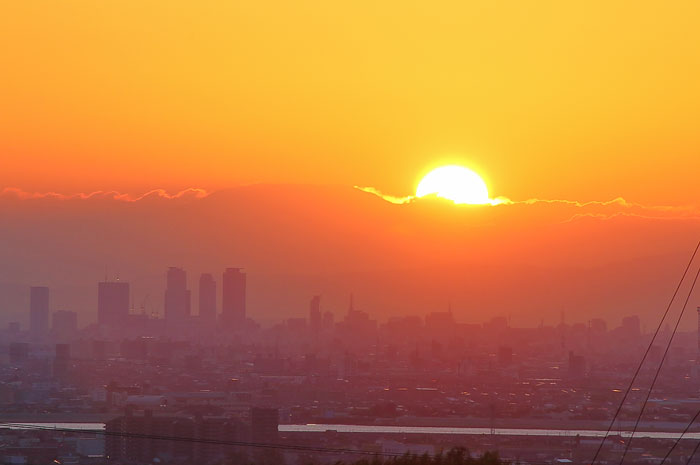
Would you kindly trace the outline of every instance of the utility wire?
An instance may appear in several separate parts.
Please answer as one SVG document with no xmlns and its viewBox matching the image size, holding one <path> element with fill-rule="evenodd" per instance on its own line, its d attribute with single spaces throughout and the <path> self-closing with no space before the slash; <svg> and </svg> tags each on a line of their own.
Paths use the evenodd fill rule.
<svg viewBox="0 0 700 465">
<path fill-rule="evenodd" d="M 693 451 L 688 458 L 687 462 L 686 460 L 686 465 L 690 465 L 691 462 L 694 456 L 697 452 L 700 447 L 700 441 L 698 441 Z"/>
<path fill-rule="evenodd" d="M 622 465 L 629 449 L 642 417 L 647 404 L 660 373 L 678 329 L 680 323 L 684 314 L 691 296 L 692 296 L 694 289 L 700 275 L 700 266 L 696 273 L 693 281 L 682 308 L 678 316 L 677 320 L 665 349 L 646 396 L 643 402 L 636 420 L 630 437 L 625 446 L 619 465 Z"/>
<path fill-rule="evenodd" d="M 638 365 L 634 374 L 619 404 L 613 417 L 608 426 L 607 430 L 600 443 L 589 465 L 594 465 L 602 449 L 604 444 L 610 433 L 634 384 L 649 353 L 658 335 L 663 324 L 678 293 L 700 247 L 700 242 L 698 242 L 671 298 L 662 317 L 644 354 Z"/>
<path fill-rule="evenodd" d="M 694 416 L 690 421 L 684 430 L 674 443 L 662 460 L 659 465 L 663 465 L 680 442 L 683 438 L 683 437 L 689 430 L 696 420 L 700 414 L 700 409 Z"/>
<path fill-rule="evenodd" d="M 28 430 L 44 430 L 74 433 L 79 432 L 107 436 L 163 440 L 198 443 L 251 447 L 336 453 L 347 453 L 365 455 L 396 457 L 405 455 L 349 449 L 261 443 L 237 441 L 228 441 L 171 436 L 165 436 L 118 432 L 110 432 L 103 430 L 80 430 L 65 428 L 43 427 L 36 425 L 9 423 L 4 423 L 0 426 L 15 427 Z M 639 373 L 664 322 L 700 247 L 699 241 L 666 308 L 666 309 L 642 358 L 609 425 L 590 464 L 594 465 L 610 432 Z M 700 269 L 698 269 L 692 286 L 665 351 L 635 425 L 620 462 L 621 465 L 624 459 L 654 385 L 657 379 L 670 346 L 695 285 L 700 275 Z M 699 442 L 690 458 L 688 463 L 700 446 Z M 683 433 L 684 435 L 690 424 Z"/>
<path fill-rule="evenodd" d="M 65 428 L 22 423 L 0 423 L 0 428 L 14 428 L 18 430 L 32 430 L 79 434 L 91 434 L 109 437 L 121 437 L 133 439 L 145 439 L 219 445 L 271 449 L 287 450 L 355 455 L 374 456 L 381 456 L 391 458 L 405 457 L 406 453 L 377 452 L 343 448 L 331 448 L 327 447 L 269 443 L 260 443 L 240 441 L 229 441 L 212 439 L 133 433 L 101 430 Z M 531 465 L 552 465 L 549 461 L 526 461 Z M 698 446 L 693 454 L 700 448 L 700 441 Z"/>
</svg>

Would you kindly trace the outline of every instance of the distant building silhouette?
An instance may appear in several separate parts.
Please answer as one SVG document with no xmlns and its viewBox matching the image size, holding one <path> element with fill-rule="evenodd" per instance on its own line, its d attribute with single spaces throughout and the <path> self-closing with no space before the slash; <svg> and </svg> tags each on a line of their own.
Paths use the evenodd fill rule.
<svg viewBox="0 0 700 465">
<path fill-rule="evenodd" d="M 457 327 L 451 310 L 444 312 L 433 312 L 425 316 L 425 329 L 432 334 L 445 336 L 453 333 Z"/>
<path fill-rule="evenodd" d="M 323 313 L 323 328 L 327 330 L 329 330 L 333 328 L 334 324 L 334 315 L 331 311 L 327 311 Z"/>
<path fill-rule="evenodd" d="M 317 295 L 312 298 L 310 302 L 309 315 L 309 323 L 312 331 L 316 332 L 320 330 L 322 326 L 322 316 L 320 308 L 320 297 L 321 296 Z"/>
<path fill-rule="evenodd" d="M 660 363 L 663 358 L 663 351 L 661 347 L 661 346 L 654 344 L 649 349 L 648 358 L 650 362 L 656 364 Z"/>
<path fill-rule="evenodd" d="M 56 344 L 55 349 L 55 356 L 53 364 L 53 373 L 54 377 L 59 378 L 63 378 L 67 375 L 70 368 L 70 362 L 71 358 L 70 353 L 70 344 Z"/>
<path fill-rule="evenodd" d="M 622 330 L 623 336 L 630 338 L 637 338 L 641 336 L 641 325 L 639 317 L 635 315 L 631 316 L 627 316 L 622 319 Z"/>
<path fill-rule="evenodd" d="M 483 324 L 484 331 L 490 332 L 496 334 L 501 333 L 506 330 L 507 330 L 508 326 L 508 321 L 506 317 L 502 316 L 496 316 L 498 317 L 493 317 L 490 321 Z"/>
<path fill-rule="evenodd" d="M 242 272 L 242 268 L 227 268 L 223 274 L 222 288 L 222 321 L 228 325 L 235 325 L 244 322 L 246 317 L 246 274 Z"/>
<path fill-rule="evenodd" d="M 607 330 L 607 324 L 604 319 L 597 318 L 593 318 L 595 319 L 590 320 L 590 329 L 595 332 L 598 333 L 605 333 Z"/>
<path fill-rule="evenodd" d="M 497 354 L 498 364 L 501 366 L 510 366 L 513 362 L 513 351 L 512 347 L 508 346 L 499 346 Z"/>
<path fill-rule="evenodd" d="M 585 376 L 586 372 L 586 360 L 584 356 L 579 355 L 575 355 L 573 351 L 569 351 L 568 370 L 569 376 L 577 378 Z"/>
<path fill-rule="evenodd" d="M 213 323 L 216 321 L 216 283 L 213 277 L 210 273 L 204 273 L 200 276 L 199 285 L 199 315 L 201 320 L 206 322 Z"/>
<path fill-rule="evenodd" d="M 105 440 L 105 452 L 111 462 L 128 463 L 152 463 L 154 457 L 177 457 L 184 463 L 194 463 L 204 465 L 223 462 L 223 459 L 233 454 L 235 450 L 233 446 L 224 444 L 228 441 L 241 441 L 244 427 L 239 419 L 224 417 L 207 417 L 200 415 L 191 416 L 173 415 L 154 415 L 152 410 L 148 409 L 140 413 L 127 408 L 126 415 L 108 421 L 105 425 L 107 436 Z M 191 438 L 195 441 L 189 442 L 160 440 L 151 436 L 173 436 Z M 135 430 L 144 436 L 132 437 L 121 433 L 129 433 Z"/>
<path fill-rule="evenodd" d="M 307 322 L 306 318 L 290 318 L 286 320 L 286 325 L 287 329 L 293 333 L 299 334 L 303 334 L 307 329 Z"/>
<path fill-rule="evenodd" d="M 376 320 L 372 320 L 367 312 L 355 309 L 354 302 L 354 297 L 351 293 L 348 311 L 343 322 L 346 331 L 354 335 L 364 334 L 372 331 L 376 329 L 377 324 Z"/>
<path fill-rule="evenodd" d="M 29 355 L 29 344 L 25 342 L 12 342 L 9 346 L 9 358 L 10 364 L 16 365 L 21 363 L 28 359 Z"/>
<path fill-rule="evenodd" d="M 98 324 L 108 326 L 121 326 L 126 323 L 129 313 L 130 291 L 129 283 L 118 281 L 116 282 L 98 282 Z"/>
<path fill-rule="evenodd" d="M 107 355 L 107 341 L 97 340 L 92 342 L 91 355 L 94 360 L 105 360 Z"/>
<path fill-rule="evenodd" d="M 183 269 L 175 267 L 170 267 L 167 272 L 166 277 L 165 304 L 165 319 L 169 322 L 180 322 L 185 320 L 191 315 L 191 294 L 186 285 L 186 273 Z"/>
<path fill-rule="evenodd" d="M 34 335 L 44 335 L 48 333 L 49 329 L 49 287 L 30 287 L 30 332 Z"/>
<path fill-rule="evenodd" d="M 149 342 L 147 338 L 135 338 L 137 339 L 130 340 L 126 339 L 121 342 L 120 347 L 120 352 L 121 356 L 127 359 L 132 359 L 143 360 L 147 359 L 149 351 Z"/>
</svg>

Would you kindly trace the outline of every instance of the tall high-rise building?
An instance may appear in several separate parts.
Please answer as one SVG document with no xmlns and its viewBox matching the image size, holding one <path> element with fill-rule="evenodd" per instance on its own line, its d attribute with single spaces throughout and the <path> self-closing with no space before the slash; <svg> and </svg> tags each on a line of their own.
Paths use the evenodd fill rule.
<svg viewBox="0 0 700 465">
<path fill-rule="evenodd" d="M 165 319 L 170 322 L 183 321 L 189 317 L 191 312 L 191 294 L 186 285 L 186 273 L 183 269 L 175 267 L 170 267 L 167 272 L 166 279 L 165 302 Z"/>
<path fill-rule="evenodd" d="M 216 283 L 213 277 L 210 273 L 204 273 L 200 276 L 199 285 L 199 315 L 201 320 L 212 323 L 216 321 Z"/>
<path fill-rule="evenodd" d="M 49 332 L 49 287 L 30 287 L 30 332 L 34 335 L 43 335 Z"/>
<path fill-rule="evenodd" d="M 321 296 L 317 295 L 312 298 L 310 302 L 309 317 L 310 326 L 312 330 L 316 332 L 320 330 L 322 326 L 322 316 L 320 308 L 320 297 Z"/>
<path fill-rule="evenodd" d="M 128 318 L 130 298 L 130 288 L 128 282 L 115 281 L 117 282 L 98 282 L 98 324 L 108 326 L 121 326 L 125 324 Z"/>
<path fill-rule="evenodd" d="M 246 274 L 242 272 L 242 268 L 227 268 L 223 274 L 222 287 L 222 319 L 225 324 L 237 324 L 245 321 L 246 315 Z"/>
</svg>

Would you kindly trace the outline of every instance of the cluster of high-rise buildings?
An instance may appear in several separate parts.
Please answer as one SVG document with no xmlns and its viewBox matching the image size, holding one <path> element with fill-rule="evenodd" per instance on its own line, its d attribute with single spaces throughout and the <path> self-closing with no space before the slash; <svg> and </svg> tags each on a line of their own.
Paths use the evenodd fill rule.
<svg viewBox="0 0 700 465">
<path fill-rule="evenodd" d="M 51 314 L 49 304 L 49 287 L 34 286 L 30 288 L 29 334 L 35 336 L 42 336 L 52 331 L 59 336 L 71 336 L 78 330 L 78 322 L 77 313 L 72 311 L 62 310 L 57 311 Z M 10 323 L 9 327 L 10 331 L 15 333 L 19 331 L 19 323 Z"/>
<path fill-rule="evenodd" d="M 228 268 L 222 273 L 221 310 L 220 315 L 217 306 L 217 284 L 211 273 L 203 273 L 199 280 L 198 318 L 202 323 L 213 324 L 219 321 L 222 325 L 231 326 L 244 323 L 246 316 L 246 275 L 241 268 Z M 170 267 L 166 274 L 166 285 L 164 299 L 164 316 L 166 325 L 175 327 L 187 324 L 193 316 L 192 307 L 192 291 L 188 289 L 186 270 L 176 267 Z M 129 306 L 130 294 L 129 283 L 121 281 L 106 281 L 98 283 L 98 324 L 108 326 L 117 326 L 126 324 L 129 317 Z"/>
<path fill-rule="evenodd" d="M 176 267 L 169 267 L 166 273 L 166 286 L 164 296 L 164 321 L 167 327 L 176 328 L 186 326 L 193 318 L 197 318 L 200 323 L 210 325 L 218 323 L 226 327 L 233 327 L 244 324 L 246 317 L 246 275 L 241 268 L 228 268 L 223 272 L 221 282 L 221 306 L 217 306 L 217 283 L 212 273 L 202 273 L 199 279 L 197 316 L 193 315 L 192 293 L 187 284 L 187 275 L 184 269 Z M 150 317 L 142 313 L 136 314 L 131 312 L 131 298 L 130 283 L 119 280 L 112 281 L 106 280 L 98 283 L 97 308 L 97 322 L 100 327 L 111 328 L 120 328 Z M 50 313 L 48 287 L 35 286 L 30 288 L 30 298 L 29 333 L 38 337 L 50 332 L 70 334 L 78 329 L 77 312 L 63 310 Z"/>
</svg>

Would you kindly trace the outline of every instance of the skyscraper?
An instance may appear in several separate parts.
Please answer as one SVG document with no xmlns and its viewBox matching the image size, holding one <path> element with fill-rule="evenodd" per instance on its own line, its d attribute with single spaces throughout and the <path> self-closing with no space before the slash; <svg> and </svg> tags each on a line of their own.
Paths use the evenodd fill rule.
<svg viewBox="0 0 700 465">
<path fill-rule="evenodd" d="M 206 322 L 213 323 L 216 321 L 216 283 L 213 277 L 210 273 L 204 273 L 200 276 L 199 285 L 199 315 L 201 320 Z"/>
<path fill-rule="evenodd" d="M 129 283 L 119 281 L 115 282 L 98 282 L 98 324 L 108 326 L 121 326 L 125 324 L 127 320 L 129 312 L 130 292 Z"/>
<path fill-rule="evenodd" d="M 242 272 L 242 268 L 227 268 L 223 274 L 223 280 L 222 285 L 223 289 L 222 296 L 222 319 L 224 323 L 229 325 L 242 323 L 246 317 L 246 274 Z"/>
<path fill-rule="evenodd" d="M 43 335 L 48 333 L 49 329 L 49 287 L 30 287 L 30 332 L 34 335 Z"/>
<path fill-rule="evenodd" d="M 167 272 L 166 279 L 165 302 L 165 319 L 169 322 L 184 321 L 190 316 L 191 310 L 191 294 L 186 285 L 186 273 L 183 269 L 175 267 L 170 267 Z"/>
<path fill-rule="evenodd" d="M 316 332 L 320 330 L 322 325 L 322 316 L 320 308 L 320 297 L 321 296 L 317 295 L 312 298 L 310 302 L 309 317 L 310 326 L 312 331 Z"/>
</svg>

